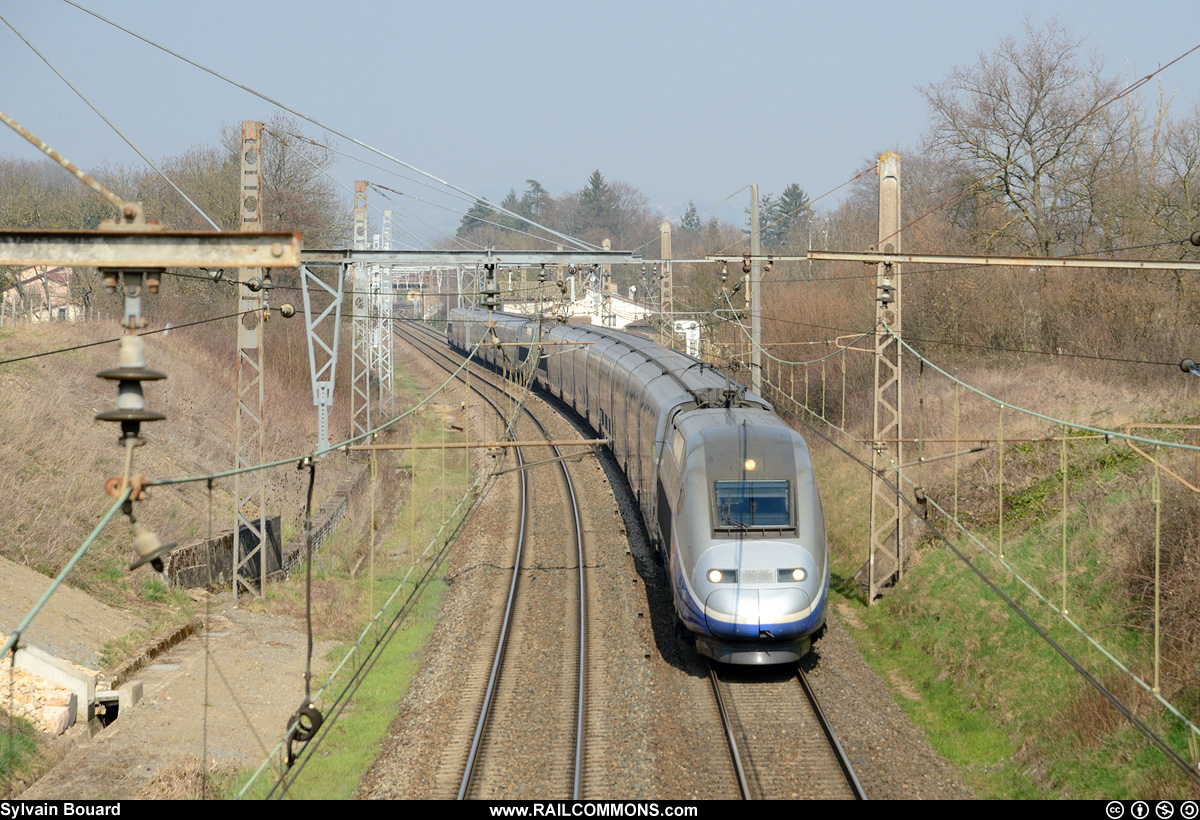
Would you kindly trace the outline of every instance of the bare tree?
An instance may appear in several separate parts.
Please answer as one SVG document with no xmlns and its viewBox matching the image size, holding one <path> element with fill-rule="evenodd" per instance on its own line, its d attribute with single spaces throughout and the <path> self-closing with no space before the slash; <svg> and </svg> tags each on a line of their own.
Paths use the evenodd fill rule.
<svg viewBox="0 0 1200 820">
<path fill-rule="evenodd" d="M 1169 235 L 1180 237 L 1188 235 L 1195 229 L 1200 218 L 1200 105 L 1194 107 L 1189 115 L 1181 120 L 1171 123 L 1160 168 L 1160 189 L 1152 220 Z"/>
<path fill-rule="evenodd" d="M 310 247 L 335 247 L 349 239 L 351 218 L 345 195 L 340 191 L 329 172 L 336 157 L 333 151 L 335 144 L 329 137 L 311 138 L 304 136 L 300 122 L 281 113 L 277 113 L 265 122 L 262 149 L 264 223 L 267 230 L 302 231 L 305 236 L 305 244 Z M 227 126 L 222 129 L 222 144 L 232 155 L 235 165 L 240 149 L 240 127 Z"/>
<path fill-rule="evenodd" d="M 930 144 L 958 165 L 965 179 L 975 180 L 958 211 L 960 216 L 976 218 L 975 227 L 988 246 L 1002 239 L 1022 249 L 1049 256 L 1064 245 L 1077 251 L 1080 219 L 1087 208 L 1086 175 L 1096 153 L 1096 141 L 1112 138 L 1090 115 L 1117 92 L 1117 81 L 1103 75 L 1099 60 L 1081 53 L 1082 41 L 1074 40 L 1057 20 L 1037 29 L 1026 19 L 1024 39 L 1004 38 L 993 52 L 981 55 L 974 65 L 955 68 L 946 79 L 921 89 L 933 116 Z"/>
</svg>

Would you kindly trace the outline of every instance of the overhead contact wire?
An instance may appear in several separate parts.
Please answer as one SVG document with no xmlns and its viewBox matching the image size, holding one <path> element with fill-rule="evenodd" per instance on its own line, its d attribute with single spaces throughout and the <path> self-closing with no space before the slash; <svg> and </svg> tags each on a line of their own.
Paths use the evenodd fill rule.
<svg viewBox="0 0 1200 820">
<path fill-rule="evenodd" d="M 217 231 L 221 230 L 219 226 L 160 169 L 106 116 L 35 47 L 19 32 L 7 18 L 0 14 L 0 19 L 82 100 L 145 162 L 161 177 L 201 216 Z"/>
<path fill-rule="evenodd" d="M 517 218 L 524 218 L 472 193 L 345 133 L 264 94 L 221 74 L 215 70 L 182 55 L 99 14 L 71 0 L 62 1 L 141 41 L 250 94 L 367 150 L 409 169 L 496 211 Z M 530 223 L 583 250 L 596 250 L 596 246 L 558 232 L 536 223 Z"/>
<path fill-rule="evenodd" d="M 450 376 L 443 384 L 411 408 L 371 429 L 351 438 L 323 449 L 266 463 L 211 474 L 147 481 L 144 486 L 163 486 L 222 478 L 269 469 L 299 462 L 306 458 L 316 458 L 335 451 L 347 449 L 355 443 L 368 438 L 388 428 L 412 414 L 434 399 L 442 389 L 469 364 L 470 358 L 482 343 L 482 338 L 466 360 Z"/>
</svg>

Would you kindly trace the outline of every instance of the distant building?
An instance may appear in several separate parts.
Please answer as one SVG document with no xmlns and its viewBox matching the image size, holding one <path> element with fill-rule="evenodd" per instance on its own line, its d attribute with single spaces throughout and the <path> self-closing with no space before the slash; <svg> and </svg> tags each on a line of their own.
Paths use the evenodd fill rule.
<svg viewBox="0 0 1200 820">
<path fill-rule="evenodd" d="M 57 321 L 75 321 L 83 317 L 82 305 L 72 298 L 71 286 L 73 275 L 73 268 L 36 266 L 22 270 L 16 279 L 19 284 L 10 284 L 0 292 L 0 315 L 6 319 L 15 317 L 34 322 Z"/>
<path fill-rule="evenodd" d="M 614 285 L 602 293 L 587 289 L 582 290 L 573 301 L 568 302 L 566 306 L 567 321 L 573 323 L 590 324 L 621 329 L 632 323 L 643 322 L 650 313 L 646 304 L 618 294 Z M 535 303 L 529 302 L 505 301 L 503 307 L 506 312 L 528 314 L 536 313 L 537 307 Z"/>
</svg>

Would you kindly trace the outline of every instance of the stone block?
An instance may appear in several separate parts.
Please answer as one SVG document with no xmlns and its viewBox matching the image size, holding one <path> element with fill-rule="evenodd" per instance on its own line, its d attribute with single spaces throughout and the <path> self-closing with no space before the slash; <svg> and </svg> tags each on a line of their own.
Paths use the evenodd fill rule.
<svg viewBox="0 0 1200 820">
<path fill-rule="evenodd" d="M 131 682 L 119 688 L 119 708 L 123 710 L 130 708 L 138 703 L 143 698 L 143 684 L 140 682 Z"/>
<path fill-rule="evenodd" d="M 74 714 L 68 706 L 57 706 L 45 705 L 42 710 L 42 719 L 47 731 L 57 736 L 67 732 L 74 720 Z"/>
</svg>

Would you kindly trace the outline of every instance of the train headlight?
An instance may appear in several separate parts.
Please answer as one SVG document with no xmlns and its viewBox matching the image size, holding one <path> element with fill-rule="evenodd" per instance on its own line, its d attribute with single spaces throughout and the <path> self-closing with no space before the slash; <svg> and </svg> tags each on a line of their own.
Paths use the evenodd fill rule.
<svg viewBox="0 0 1200 820">
<path fill-rule="evenodd" d="M 710 583 L 734 583 L 736 580 L 736 571 L 732 569 L 721 570 L 719 569 L 712 569 L 707 572 L 706 577 Z"/>
<path fill-rule="evenodd" d="M 757 465 L 754 459 L 747 459 L 744 464 L 745 470 L 748 471 L 754 471 Z"/>
<path fill-rule="evenodd" d="M 808 574 L 804 568 L 796 568 L 794 569 L 783 569 L 779 570 L 779 582 L 785 582 L 790 581 L 801 582 L 806 581 Z"/>
<path fill-rule="evenodd" d="M 723 577 L 723 575 L 721 571 L 717 569 L 713 569 L 708 572 L 707 576 L 708 580 L 712 583 L 720 583 Z"/>
</svg>

